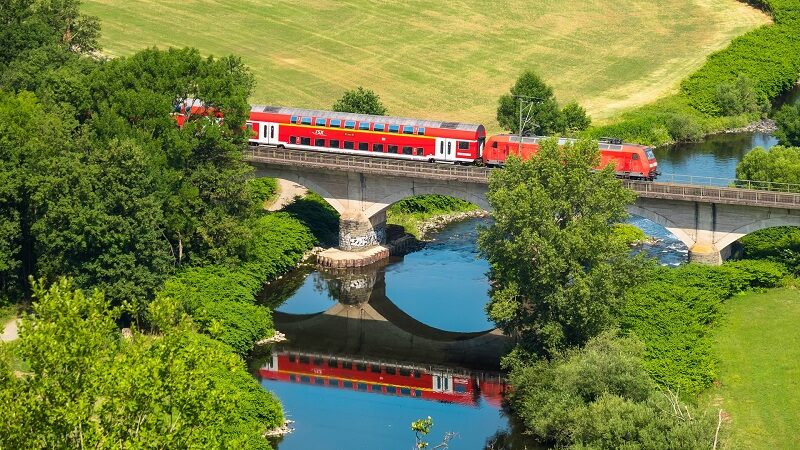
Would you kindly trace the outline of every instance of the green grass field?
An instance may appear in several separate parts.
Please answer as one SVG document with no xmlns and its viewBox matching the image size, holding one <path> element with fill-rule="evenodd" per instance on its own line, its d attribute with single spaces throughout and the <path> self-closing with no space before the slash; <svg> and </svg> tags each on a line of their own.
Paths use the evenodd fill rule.
<svg viewBox="0 0 800 450">
<path fill-rule="evenodd" d="M 706 401 L 727 414 L 729 418 L 724 425 L 724 449 L 766 449 L 771 450 L 800 448 L 800 357 L 800 290 L 785 288 L 731 298 L 724 306 L 726 315 L 721 325 L 715 332 L 714 350 L 719 362 L 719 385 L 712 388 Z"/>
<path fill-rule="evenodd" d="M 575 99 L 585 106 L 596 120 L 676 91 L 679 81 L 701 65 L 708 54 L 726 46 L 732 38 L 769 21 L 765 15 L 735 0 L 474 0 L 440 1 L 320 0 L 312 2 L 297 0 L 188 0 L 177 2 L 154 0 L 85 0 L 84 11 L 102 19 L 104 53 L 111 55 L 126 55 L 148 46 L 193 46 L 208 54 L 236 54 L 242 56 L 255 72 L 258 84 L 252 102 L 328 109 L 344 90 L 362 85 L 379 93 L 392 114 L 483 123 L 493 130 L 497 127 L 494 116 L 498 96 L 507 91 L 521 71 L 532 67 L 554 86 L 561 103 Z"/>
</svg>

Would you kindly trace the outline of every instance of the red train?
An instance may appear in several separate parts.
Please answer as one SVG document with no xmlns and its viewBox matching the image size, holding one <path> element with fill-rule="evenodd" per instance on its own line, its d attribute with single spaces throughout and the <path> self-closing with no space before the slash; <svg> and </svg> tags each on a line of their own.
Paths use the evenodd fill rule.
<svg viewBox="0 0 800 450">
<path fill-rule="evenodd" d="M 510 155 L 515 155 L 525 159 L 538 152 L 540 137 L 523 137 L 521 145 L 518 136 L 500 134 L 487 139 L 484 125 L 358 114 L 269 106 L 253 105 L 245 128 L 252 131 L 249 142 L 254 145 L 272 145 L 295 149 L 336 153 L 368 155 L 378 157 L 458 164 L 486 164 L 501 167 Z M 651 180 L 657 176 L 657 162 L 651 148 L 627 143 L 614 139 L 602 139 L 599 144 L 601 153 L 601 168 L 613 163 L 618 176 Z M 188 113 L 203 114 L 205 109 L 194 100 L 188 100 L 176 109 L 177 121 L 181 126 Z M 562 138 L 559 142 L 563 144 L 574 140 Z"/>
<path fill-rule="evenodd" d="M 493 404 L 499 405 L 507 389 L 505 380 L 497 375 L 461 373 L 446 369 L 423 368 L 406 365 L 303 353 L 282 351 L 274 353 L 271 359 L 260 370 L 261 377 L 267 379 L 381 394 L 402 396 L 414 398 L 471 405 L 475 405 L 480 397 Z"/>
</svg>

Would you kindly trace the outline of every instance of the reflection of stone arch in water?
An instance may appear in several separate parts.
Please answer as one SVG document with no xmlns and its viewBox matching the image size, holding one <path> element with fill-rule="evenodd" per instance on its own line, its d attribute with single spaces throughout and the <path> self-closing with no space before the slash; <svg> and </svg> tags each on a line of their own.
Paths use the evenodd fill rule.
<svg viewBox="0 0 800 450">
<path fill-rule="evenodd" d="M 293 315 L 275 312 L 276 328 L 287 335 L 290 346 L 303 351 L 333 352 L 338 354 L 359 355 L 410 361 L 439 361 L 467 367 L 497 367 L 500 358 L 511 344 L 511 340 L 497 330 L 468 333 L 451 332 L 435 328 L 421 322 L 404 312 L 386 297 L 384 274 L 383 270 L 366 271 L 362 268 L 343 275 L 340 270 L 337 274 L 345 283 L 334 295 L 344 294 L 345 298 L 324 312 L 305 315 Z M 354 301 L 362 298 L 362 302 Z"/>
</svg>

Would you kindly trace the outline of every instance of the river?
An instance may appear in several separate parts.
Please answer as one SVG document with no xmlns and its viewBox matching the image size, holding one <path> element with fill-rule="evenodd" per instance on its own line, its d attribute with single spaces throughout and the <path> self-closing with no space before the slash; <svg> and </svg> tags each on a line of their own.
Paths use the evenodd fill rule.
<svg viewBox="0 0 800 450">
<path fill-rule="evenodd" d="M 431 416 L 435 424 L 429 442 L 437 443 L 445 432 L 456 432 L 451 449 L 491 449 L 538 448 L 521 433 L 519 427 L 501 405 L 507 386 L 497 364 L 510 342 L 494 330 L 483 309 L 488 300 L 487 262 L 479 257 L 477 249 L 477 226 L 488 223 L 487 219 L 475 219 L 450 225 L 434 236 L 434 240 L 419 251 L 359 270 L 323 271 L 304 266 L 266 287 L 261 298 L 264 304 L 274 307 L 276 328 L 287 335 L 289 341 L 276 347 L 271 354 L 253 359 L 250 364 L 264 388 L 272 391 L 280 398 L 295 431 L 274 443 L 279 450 L 312 449 L 413 449 L 414 435 L 410 429 L 411 421 Z M 724 185 L 735 176 L 736 165 L 746 153 L 758 146 L 769 148 L 777 144 L 776 138 L 762 132 L 712 135 L 699 143 L 674 145 L 656 150 L 661 173 L 695 177 L 692 182 Z M 638 249 L 667 265 L 678 265 L 687 261 L 687 247 L 661 227 L 637 216 L 629 220 L 655 239 Z"/>
</svg>

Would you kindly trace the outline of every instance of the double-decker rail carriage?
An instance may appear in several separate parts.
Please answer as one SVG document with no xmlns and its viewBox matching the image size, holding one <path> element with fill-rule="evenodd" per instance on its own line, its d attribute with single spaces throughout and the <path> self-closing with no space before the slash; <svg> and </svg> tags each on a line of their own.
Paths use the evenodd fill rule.
<svg viewBox="0 0 800 450">
<path fill-rule="evenodd" d="M 598 170 L 612 164 L 616 173 L 619 177 L 652 180 L 657 176 L 657 162 L 651 148 L 641 145 L 625 143 L 618 139 L 606 139 L 599 140 L 599 146 L 601 161 Z M 484 149 L 483 160 L 487 165 L 503 166 L 510 155 L 514 155 L 526 160 L 539 151 L 539 143 L 546 138 L 537 136 L 521 138 L 515 135 L 501 134 L 489 138 Z M 574 143 L 576 139 L 560 138 L 557 145 L 564 145 L 568 143 Z"/>
<path fill-rule="evenodd" d="M 296 149 L 336 153 L 370 155 L 390 158 L 450 163 L 472 163 L 479 160 L 486 137 L 485 129 L 482 125 L 359 114 L 269 106 L 253 105 L 246 127 L 254 132 L 250 138 L 251 144 L 264 144 Z"/>
</svg>

